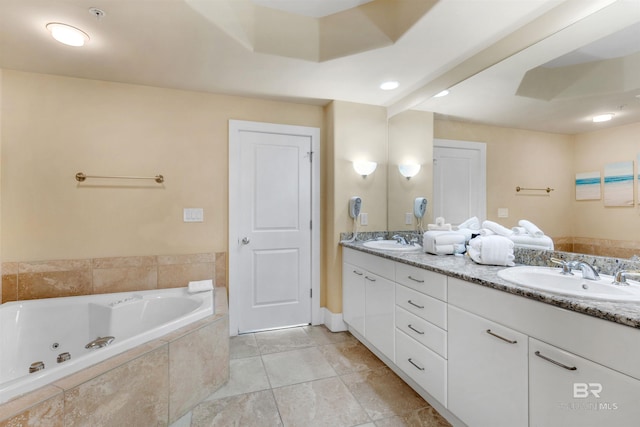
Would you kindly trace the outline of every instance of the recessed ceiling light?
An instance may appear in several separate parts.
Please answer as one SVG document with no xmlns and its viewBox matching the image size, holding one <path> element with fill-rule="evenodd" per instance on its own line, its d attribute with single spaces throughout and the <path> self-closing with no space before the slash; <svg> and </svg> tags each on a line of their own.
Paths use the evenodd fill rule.
<svg viewBox="0 0 640 427">
<path fill-rule="evenodd" d="M 53 38 L 61 43 L 71 46 L 78 47 L 82 46 L 89 41 L 89 36 L 82 31 L 74 27 L 60 23 L 50 23 L 45 26 L 51 34 Z"/>
<path fill-rule="evenodd" d="M 385 82 L 380 85 L 380 89 L 385 90 L 393 90 L 399 87 L 399 82 L 395 81 L 388 81 L 386 82 Z"/>
<path fill-rule="evenodd" d="M 437 98 L 447 96 L 449 94 L 449 90 L 444 90 L 438 93 L 439 94 L 434 95 L 434 98 Z"/>
<path fill-rule="evenodd" d="M 612 113 L 605 113 L 607 114 L 603 114 L 595 116 L 592 119 L 593 122 L 596 123 L 610 121 L 614 116 L 614 114 Z"/>
</svg>

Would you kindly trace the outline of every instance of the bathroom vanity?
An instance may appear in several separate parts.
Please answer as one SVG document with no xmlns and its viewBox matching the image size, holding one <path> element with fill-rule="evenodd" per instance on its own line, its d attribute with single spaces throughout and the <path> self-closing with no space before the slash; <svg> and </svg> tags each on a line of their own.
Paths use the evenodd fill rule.
<svg viewBox="0 0 640 427">
<path fill-rule="evenodd" d="M 503 267 L 477 265 L 466 257 L 393 252 L 372 250 L 357 243 L 343 244 L 343 315 L 351 333 L 377 355 L 453 424 L 475 427 L 628 426 L 637 425 L 640 412 L 640 303 L 616 303 L 568 297 L 530 289 L 502 280 L 497 274 Z"/>
</svg>

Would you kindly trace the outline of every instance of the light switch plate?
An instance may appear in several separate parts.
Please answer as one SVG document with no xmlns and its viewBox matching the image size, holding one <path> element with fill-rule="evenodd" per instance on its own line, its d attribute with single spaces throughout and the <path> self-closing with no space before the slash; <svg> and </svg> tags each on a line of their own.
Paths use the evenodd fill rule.
<svg viewBox="0 0 640 427">
<path fill-rule="evenodd" d="M 509 216 L 509 212 L 508 208 L 498 208 L 498 212 L 497 214 L 499 218 L 508 218 Z"/>
<path fill-rule="evenodd" d="M 183 218 L 184 222 L 203 222 L 203 208 L 184 208 L 183 211 Z"/>
<path fill-rule="evenodd" d="M 368 213 L 361 213 L 360 216 L 360 223 L 363 227 L 364 226 L 368 225 Z"/>
</svg>

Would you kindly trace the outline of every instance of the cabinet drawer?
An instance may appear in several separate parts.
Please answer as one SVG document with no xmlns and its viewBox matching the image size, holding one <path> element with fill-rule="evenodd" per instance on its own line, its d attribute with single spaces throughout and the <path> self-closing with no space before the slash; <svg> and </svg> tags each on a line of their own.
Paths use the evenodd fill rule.
<svg viewBox="0 0 640 427">
<path fill-rule="evenodd" d="M 445 330 L 447 329 L 447 312 L 446 303 L 399 284 L 396 284 L 396 304 L 408 311 L 424 319 Z"/>
<path fill-rule="evenodd" d="M 427 321 L 407 311 L 400 307 L 396 306 L 395 314 L 396 322 L 396 327 L 404 332 L 408 335 L 446 359 L 447 357 L 447 332 Z"/>
<path fill-rule="evenodd" d="M 443 301 L 447 301 L 447 277 L 444 275 L 416 267 L 401 263 L 396 263 L 396 282 L 402 284 L 419 292 L 426 294 Z"/>
<path fill-rule="evenodd" d="M 447 405 L 446 374 L 447 369 L 446 360 L 442 358 L 401 331 L 396 329 L 396 365 L 414 380 L 431 395 L 446 407 Z"/>
<path fill-rule="evenodd" d="M 372 273 L 390 280 L 395 280 L 395 262 L 375 255 L 368 254 L 364 252 L 358 251 L 348 248 L 343 248 L 343 261 L 367 270 Z"/>
</svg>

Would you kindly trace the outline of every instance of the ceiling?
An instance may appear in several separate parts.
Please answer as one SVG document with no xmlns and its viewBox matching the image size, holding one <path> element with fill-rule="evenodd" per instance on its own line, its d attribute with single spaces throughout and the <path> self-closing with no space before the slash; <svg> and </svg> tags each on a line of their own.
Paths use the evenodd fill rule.
<svg viewBox="0 0 640 427">
<path fill-rule="evenodd" d="M 586 132 L 596 127 L 584 118 L 604 110 L 616 112 L 615 120 L 599 127 L 640 121 L 640 89 L 637 51 L 640 46 L 640 31 L 628 28 L 640 21 L 640 0 L 225 0 L 0 0 L 0 68 L 153 86 L 284 100 L 321 105 L 338 100 L 385 106 L 391 116 L 409 109 L 432 111 L 443 117 L 521 128 L 564 133 Z M 83 29 L 91 39 L 82 49 L 56 43 L 44 27 L 48 22 L 62 22 Z M 378 85 L 387 80 L 396 80 L 401 84 L 395 91 L 382 91 Z M 100 19 L 89 13 L 90 6 L 106 12 Z M 451 89 L 449 97 L 431 98 L 443 89 Z M 625 31 L 610 41 L 597 41 L 620 31 Z M 571 69 L 572 77 L 559 77 L 563 68 Z M 613 84 L 598 84 L 614 75 Z"/>
</svg>

